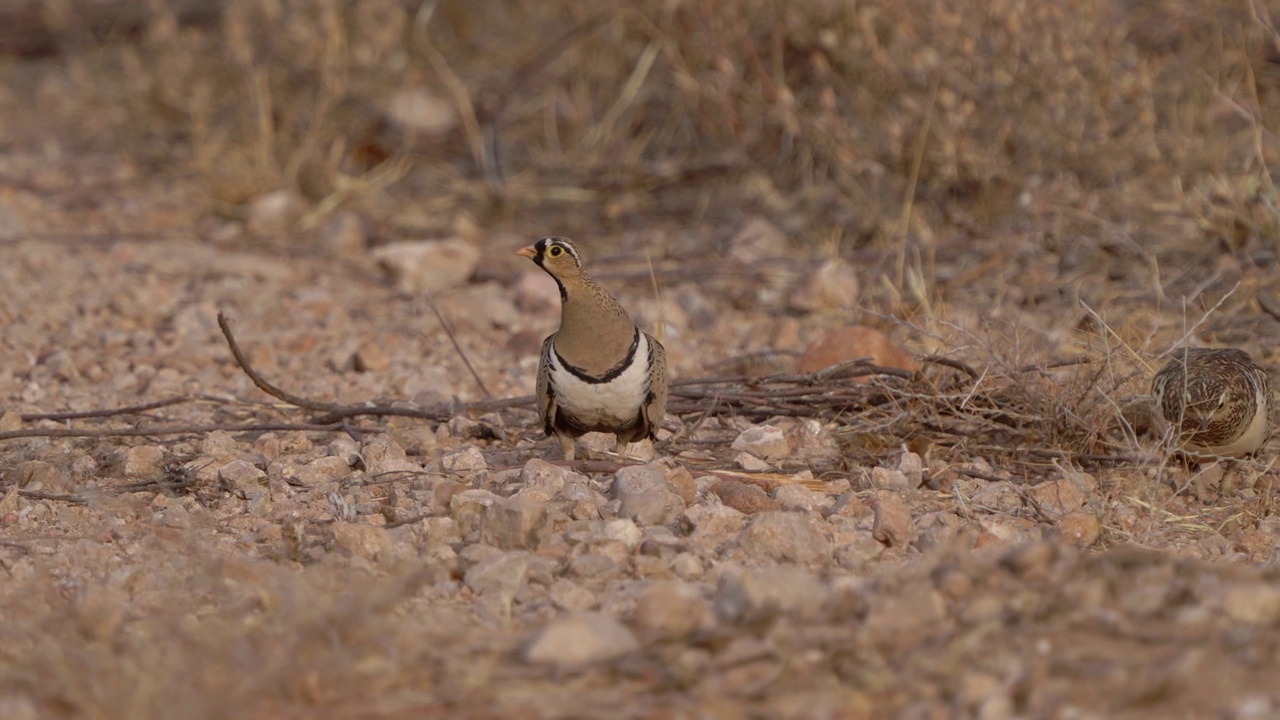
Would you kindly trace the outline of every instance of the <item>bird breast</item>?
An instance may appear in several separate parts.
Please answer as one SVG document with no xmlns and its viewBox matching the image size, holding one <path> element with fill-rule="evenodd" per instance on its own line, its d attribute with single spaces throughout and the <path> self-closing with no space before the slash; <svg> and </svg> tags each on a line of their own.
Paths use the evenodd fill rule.
<svg viewBox="0 0 1280 720">
<path fill-rule="evenodd" d="M 639 333 L 639 340 L 631 363 L 617 376 L 606 382 L 593 382 L 579 377 L 565 367 L 554 348 L 550 355 L 551 381 L 559 408 L 573 417 L 583 427 L 611 427 L 628 425 L 636 419 L 649 391 L 650 341 L 645 333 Z"/>
</svg>

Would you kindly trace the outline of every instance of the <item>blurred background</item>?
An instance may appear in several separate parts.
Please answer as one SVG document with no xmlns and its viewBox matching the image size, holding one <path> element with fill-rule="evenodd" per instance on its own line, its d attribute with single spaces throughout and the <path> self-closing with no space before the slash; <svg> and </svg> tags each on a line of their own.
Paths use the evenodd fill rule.
<svg viewBox="0 0 1280 720">
<path fill-rule="evenodd" d="M 193 236 L 217 246 L 347 258 L 398 240 L 457 238 L 502 252 L 546 233 L 586 239 L 592 255 L 644 252 L 661 279 L 725 278 L 713 261 L 727 251 L 803 277 L 834 255 L 854 264 L 862 281 L 850 305 L 872 306 L 910 321 L 953 306 L 994 314 L 1050 308 L 1067 329 L 1089 321 L 1079 304 L 1145 315 L 1171 308 L 1184 326 L 1188 306 L 1257 307 L 1255 291 L 1274 290 L 1278 214 L 1273 176 L 1280 48 L 1271 7 L 1260 1 L 1070 0 L 1048 4 L 1007 0 L 961 6 L 940 0 L 810 1 L 643 0 L 607 8 L 580 0 L 476 4 L 459 0 L 8 0 L 0 9 L 0 182 L 6 187 L 10 236 Z M 1223 343 L 1278 330 L 1270 313 L 1218 327 Z M 754 275 L 740 266 L 725 286 Z"/>
</svg>

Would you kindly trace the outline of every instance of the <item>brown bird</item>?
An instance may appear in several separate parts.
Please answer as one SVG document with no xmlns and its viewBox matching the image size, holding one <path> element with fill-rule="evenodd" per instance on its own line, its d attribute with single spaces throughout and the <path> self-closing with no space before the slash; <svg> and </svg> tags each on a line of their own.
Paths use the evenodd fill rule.
<svg viewBox="0 0 1280 720">
<path fill-rule="evenodd" d="M 1173 358 L 1153 377 L 1152 386 L 1153 413 L 1160 428 L 1187 455 L 1197 459 L 1209 456 L 1239 457 L 1256 453 L 1264 444 L 1269 433 L 1269 412 L 1272 400 L 1268 373 L 1246 352 L 1236 349 L 1183 348 L 1174 352 Z"/>
<path fill-rule="evenodd" d="M 566 238 L 549 236 L 519 250 L 517 254 L 530 258 L 557 282 L 562 302 L 560 328 L 542 343 L 535 398 L 548 436 L 556 435 L 566 460 L 575 458 L 575 439 L 588 432 L 607 432 L 616 435 L 616 451 L 621 454 L 631 442 L 654 437 L 664 418 L 669 386 L 666 371 L 666 355 L 661 343 L 638 328 L 619 302 L 584 271 L 578 249 Z"/>
</svg>

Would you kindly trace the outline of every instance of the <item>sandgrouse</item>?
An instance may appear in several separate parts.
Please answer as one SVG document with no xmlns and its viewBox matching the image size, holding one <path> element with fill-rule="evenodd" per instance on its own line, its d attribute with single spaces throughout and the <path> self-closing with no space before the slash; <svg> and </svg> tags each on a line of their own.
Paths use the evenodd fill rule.
<svg viewBox="0 0 1280 720">
<path fill-rule="evenodd" d="M 1266 441 L 1269 431 L 1268 415 L 1272 400 L 1268 373 L 1244 351 L 1236 349 L 1183 348 L 1175 351 L 1173 357 L 1153 378 L 1151 391 L 1154 415 L 1158 425 L 1187 456 L 1197 459 L 1212 456 L 1239 457 L 1256 453 Z"/>
<path fill-rule="evenodd" d="M 588 432 L 607 432 L 615 434 L 619 454 L 632 442 L 653 437 L 663 421 L 668 393 L 665 349 L 655 338 L 640 330 L 616 299 L 585 273 L 577 248 L 566 238 L 549 236 L 519 250 L 517 254 L 530 258 L 557 282 L 562 302 L 560 326 L 542 345 L 536 388 L 536 400 L 547 435 L 555 435 L 567 460 L 575 458 L 575 439 Z"/>
</svg>

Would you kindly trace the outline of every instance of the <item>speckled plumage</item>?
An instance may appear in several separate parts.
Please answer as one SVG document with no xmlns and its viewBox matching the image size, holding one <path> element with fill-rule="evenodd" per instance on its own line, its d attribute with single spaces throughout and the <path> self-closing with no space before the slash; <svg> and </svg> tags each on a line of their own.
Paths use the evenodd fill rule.
<svg viewBox="0 0 1280 720">
<path fill-rule="evenodd" d="M 656 339 L 639 329 L 618 301 L 584 271 L 576 247 L 564 237 L 543 238 L 517 252 L 535 262 L 558 283 L 562 302 L 559 330 L 543 341 L 535 395 L 546 433 L 557 437 L 566 459 L 575 459 L 575 439 L 587 432 L 609 432 L 615 434 L 618 452 L 622 452 L 628 443 L 654 437 L 664 418 L 668 392 L 665 350 Z"/>
<path fill-rule="evenodd" d="M 1245 352 L 1237 349 L 1184 348 L 1175 351 L 1173 357 L 1154 377 L 1152 383 L 1153 416 L 1179 449 L 1192 456 L 1216 456 L 1239 457 L 1257 452 L 1265 442 L 1270 431 L 1268 415 L 1272 400 L 1268 373 Z"/>
</svg>

